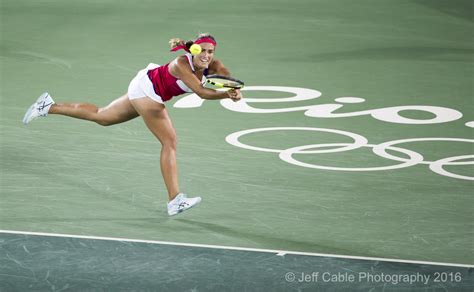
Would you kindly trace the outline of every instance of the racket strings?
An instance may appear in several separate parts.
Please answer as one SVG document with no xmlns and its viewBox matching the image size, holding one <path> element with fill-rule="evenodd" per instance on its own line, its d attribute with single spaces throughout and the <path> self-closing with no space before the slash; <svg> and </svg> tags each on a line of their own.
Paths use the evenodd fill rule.
<svg viewBox="0 0 474 292">
<path fill-rule="evenodd" d="M 240 88 L 244 85 L 242 81 L 229 77 L 215 76 L 217 75 L 211 76 L 211 75 L 207 77 L 207 82 L 214 85 L 221 87 Z"/>
<path fill-rule="evenodd" d="M 229 85 L 236 86 L 240 85 L 240 83 L 233 81 L 221 79 L 216 79 L 218 80 L 212 80 L 212 82 L 219 83 L 225 85 Z"/>
</svg>

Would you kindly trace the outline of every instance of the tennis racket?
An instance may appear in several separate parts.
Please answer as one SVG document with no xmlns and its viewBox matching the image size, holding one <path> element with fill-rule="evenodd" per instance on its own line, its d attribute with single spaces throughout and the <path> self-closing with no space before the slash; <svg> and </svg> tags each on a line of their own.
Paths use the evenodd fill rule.
<svg viewBox="0 0 474 292">
<path fill-rule="evenodd" d="M 206 83 L 207 83 L 220 88 L 225 88 L 240 89 L 244 87 L 244 82 L 234 78 L 220 75 L 209 75 L 207 76 L 206 77 Z"/>
</svg>

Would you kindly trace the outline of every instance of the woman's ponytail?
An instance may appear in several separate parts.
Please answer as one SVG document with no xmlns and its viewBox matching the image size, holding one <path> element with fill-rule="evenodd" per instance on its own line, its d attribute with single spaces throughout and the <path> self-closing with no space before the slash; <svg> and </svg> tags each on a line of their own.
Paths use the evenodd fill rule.
<svg viewBox="0 0 474 292">
<path fill-rule="evenodd" d="M 178 38 L 172 38 L 171 40 L 170 38 L 169 45 L 170 43 L 170 48 L 171 50 L 179 46 L 184 45 L 185 45 L 185 43 L 182 39 Z"/>
<path fill-rule="evenodd" d="M 171 38 L 169 42 L 171 51 L 172 51 L 176 48 L 180 47 L 185 49 L 185 50 L 189 52 L 190 47 L 194 44 L 194 41 L 190 40 L 189 41 L 185 41 L 179 38 Z"/>
</svg>

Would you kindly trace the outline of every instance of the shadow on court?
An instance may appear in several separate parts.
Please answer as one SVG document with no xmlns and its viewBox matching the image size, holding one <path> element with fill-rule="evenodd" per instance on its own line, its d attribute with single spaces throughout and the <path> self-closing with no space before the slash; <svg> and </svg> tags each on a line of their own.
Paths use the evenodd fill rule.
<svg viewBox="0 0 474 292">
<path fill-rule="evenodd" d="M 271 248 L 278 249 L 277 246 L 290 246 L 295 250 L 303 250 L 309 246 L 309 250 L 317 250 L 323 253 L 325 252 L 329 252 L 337 254 L 353 254 L 353 252 L 345 249 L 337 248 L 333 242 L 329 242 L 325 245 L 320 244 L 316 244 L 313 242 L 300 241 L 292 239 L 272 236 L 267 234 L 255 233 L 229 228 L 215 223 L 201 222 L 196 220 L 182 219 L 180 218 L 175 220 L 186 224 L 217 233 L 237 239 L 246 239 L 251 242 L 258 243 L 258 246 L 264 246 Z M 325 242 L 323 238 L 320 242 Z M 375 254 L 369 256 L 376 256 Z"/>
</svg>

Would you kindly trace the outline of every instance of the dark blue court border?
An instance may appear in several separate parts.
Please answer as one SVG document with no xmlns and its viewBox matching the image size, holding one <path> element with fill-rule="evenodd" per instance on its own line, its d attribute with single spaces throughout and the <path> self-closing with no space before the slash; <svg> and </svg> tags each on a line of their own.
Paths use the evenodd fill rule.
<svg viewBox="0 0 474 292">
<path fill-rule="evenodd" d="M 473 283 L 473 269 L 468 267 L 459 267 L 391 262 L 287 254 L 282 256 L 273 253 L 241 250 L 217 249 L 151 243 L 30 235 L 0 233 L 0 291 L 472 291 Z"/>
</svg>

